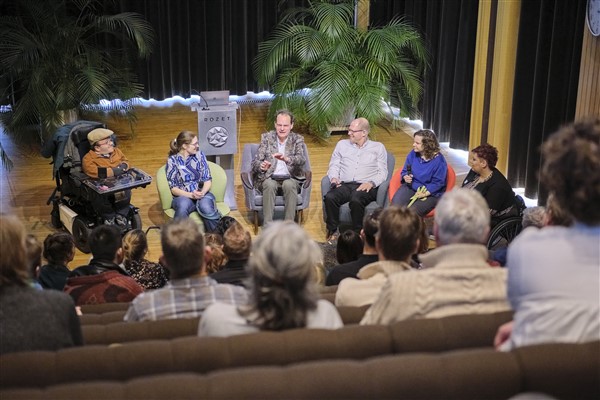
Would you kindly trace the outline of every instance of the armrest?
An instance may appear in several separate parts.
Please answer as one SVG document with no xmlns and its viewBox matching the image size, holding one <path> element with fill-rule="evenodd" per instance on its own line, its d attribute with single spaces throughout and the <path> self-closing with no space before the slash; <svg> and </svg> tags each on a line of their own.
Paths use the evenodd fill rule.
<svg viewBox="0 0 600 400">
<path fill-rule="evenodd" d="M 305 171 L 305 180 L 303 186 L 304 188 L 308 188 L 311 185 L 312 181 L 312 171 Z"/>
<path fill-rule="evenodd" d="M 331 183 L 329 178 L 328 175 L 326 175 L 322 178 L 321 183 L 321 188 L 322 196 L 324 197 L 330 190 Z"/>
<path fill-rule="evenodd" d="M 247 189 L 252 190 L 254 189 L 250 176 L 248 172 L 241 172 L 241 179 L 243 184 Z"/>
<path fill-rule="evenodd" d="M 388 196 L 388 189 L 390 182 L 390 180 L 386 180 L 379 186 L 378 190 L 376 202 L 381 207 L 385 207 L 389 201 Z"/>
</svg>

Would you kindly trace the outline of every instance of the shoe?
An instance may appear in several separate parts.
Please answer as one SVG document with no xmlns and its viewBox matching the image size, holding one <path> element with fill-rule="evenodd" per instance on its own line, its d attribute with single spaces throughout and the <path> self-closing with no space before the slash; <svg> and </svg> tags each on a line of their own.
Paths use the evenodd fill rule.
<svg viewBox="0 0 600 400">
<path fill-rule="evenodd" d="M 326 239 L 327 243 L 331 245 L 337 242 L 338 239 L 340 234 L 338 230 L 332 231 L 328 230 L 327 233 Z"/>
</svg>

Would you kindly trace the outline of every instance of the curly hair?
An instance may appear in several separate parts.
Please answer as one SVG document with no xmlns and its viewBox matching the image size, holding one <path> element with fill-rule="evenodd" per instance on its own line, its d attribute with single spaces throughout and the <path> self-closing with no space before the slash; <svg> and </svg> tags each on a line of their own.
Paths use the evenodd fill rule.
<svg viewBox="0 0 600 400">
<path fill-rule="evenodd" d="M 440 146 L 436 134 L 432 130 L 428 129 L 422 129 L 416 132 L 415 132 L 414 136 L 421 136 L 422 140 L 423 149 L 422 154 L 426 159 L 430 159 L 434 157 L 434 155 L 440 152 Z"/>
<path fill-rule="evenodd" d="M 49 263 L 57 265 L 66 265 L 70 260 L 74 254 L 75 248 L 75 244 L 73 236 L 67 232 L 56 232 L 48 235 L 45 239 L 43 245 L 43 256 Z"/>
<path fill-rule="evenodd" d="M 570 213 L 576 220 L 589 225 L 598 225 L 600 221 L 600 170 L 600 118 L 596 117 L 576 122 L 561 128 L 549 137 L 547 141 L 542 144 L 542 165 L 540 173 L 540 181 L 550 193 L 554 193 L 559 206 Z"/>
<path fill-rule="evenodd" d="M 498 159 L 498 150 L 493 146 L 487 143 L 486 143 L 476 147 L 471 151 L 474 153 L 480 158 L 485 160 L 487 163 L 489 168 L 491 169 L 495 167 L 497 163 Z"/>
<path fill-rule="evenodd" d="M 238 311 L 254 325 L 263 330 L 276 331 L 306 327 L 308 312 L 316 308 L 319 297 L 315 280 L 316 267 L 323 264 L 323 256 L 318 246 L 300 226 L 291 221 L 276 221 L 269 225 L 254 242 L 251 256 L 247 265 L 250 300 L 249 305 L 240 307 Z"/>
</svg>

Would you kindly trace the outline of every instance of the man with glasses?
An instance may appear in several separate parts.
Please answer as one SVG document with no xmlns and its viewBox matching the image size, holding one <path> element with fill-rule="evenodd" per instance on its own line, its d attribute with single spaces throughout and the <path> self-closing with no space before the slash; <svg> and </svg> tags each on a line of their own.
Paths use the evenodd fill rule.
<svg viewBox="0 0 600 400">
<path fill-rule="evenodd" d="M 101 128 L 97 128 L 88 133 L 87 137 L 91 147 L 90 151 L 83 157 L 82 164 L 83 172 L 92 178 L 105 178 L 123 175 L 129 168 L 129 164 L 127 159 L 121 150 L 115 147 L 112 137 L 115 133 L 109 129 Z M 129 205 L 131 197 L 131 190 L 125 190 L 114 195 L 102 196 L 104 195 L 93 196 L 91 200 L 93 208 L 104 218 L 104 223 L 108 225 L 118 225 L 121 227 L 126 227 L 128 223 L 127 215 L 129 212 Z"/>
<path fill-rule="evenodd" d="M 340 207 L 345 203 L 349 202 L 353 227 L 355 231 L 360 232 L 366 206 L 377 198 L 377 190 L 387 177 L 387 152 L 383 144 L 368 139 L 370 127 L 368 120 L 364 118 L 357 118 L 351 122 L 348 131 L 349 138 L 338 142 L 331 157 L 327 174 L 330 180 L 332 188 L 324 197 L 326 215 L 327 241 L 332 243 L 338 239 L 339 213 Z"/>
</svg>

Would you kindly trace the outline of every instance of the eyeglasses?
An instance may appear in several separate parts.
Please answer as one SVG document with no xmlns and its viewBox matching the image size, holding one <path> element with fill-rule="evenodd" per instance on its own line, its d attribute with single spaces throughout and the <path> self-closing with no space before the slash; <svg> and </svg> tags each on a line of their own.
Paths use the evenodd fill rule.
<svg viewBox="0 0 600 400">
<path fill-rule="evenodd" d="M 348 129 L 348 132 L 352 134 L 362 132 L 364 132 L 364 130 L 356 130 Z"/>
<path fill-rule="evenodd" d="M 97 142 L 96 145 L 101 146 L 109 144 L 114 144 L 114 142 L 112 138 L 109 138 L 105 140 L 104 143 L 100 142 Z"/>
</svg>

